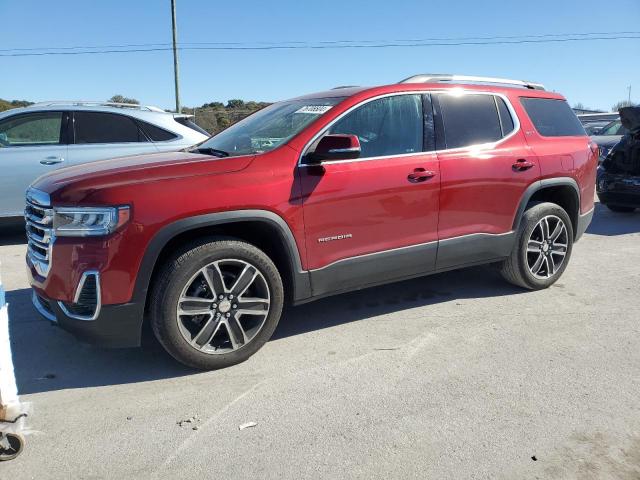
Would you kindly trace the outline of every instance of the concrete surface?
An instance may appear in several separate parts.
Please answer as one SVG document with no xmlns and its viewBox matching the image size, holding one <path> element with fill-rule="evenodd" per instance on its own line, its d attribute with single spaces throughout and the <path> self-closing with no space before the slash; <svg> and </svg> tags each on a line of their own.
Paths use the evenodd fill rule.
<svg viewBox="0 0 640 480">
<path fill-rule="evenodd" d="M 640 479 L 640 215 L 614 214 L 598 205 L 594 221 L 585 237 L 576 246 L 568 271 L 552 289 L 528 293 L 506 285 L 492 269 L 478 267 L 339 296 L 291 309 L 266 347 L 244 364 L 218 372 L 198 373 L 179 366 L 156 346 L 135 350 L 106 351 L 82 345 L 69 335 L 38 317 L 30 304 L 23 263 L 25 248 L 21 235 L 6 235 L 0 239 L 0 259 L 9 301 L 15 365 L 22 400 L 33 402 L 35 411 L 30 424 L 42 433 L 28 437 L 26 452 L 15 461 L 0 465 L 1 479 L 126 478 L 359 478 Z M 238 430 L 245 422 L 258 422 L 255 427 Z M 195 416 L 193 423 L 176 423 Z"/>
</svg>

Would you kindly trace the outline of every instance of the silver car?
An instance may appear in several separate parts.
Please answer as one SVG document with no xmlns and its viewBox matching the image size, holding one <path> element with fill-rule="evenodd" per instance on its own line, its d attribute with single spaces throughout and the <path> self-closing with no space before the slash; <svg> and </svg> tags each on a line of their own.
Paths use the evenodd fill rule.
<svg viewBox="0 0 640 480">
<path fill-rule="evenodd" d="M 166 112 L 158 108 L 136 105 L 92 102 L 47 102 L 0 112 L 0 218 L 22 216 L 24 207 L 24 191 L 39 176 L 61 167 L 117 157 L 182 149 L 205 140 L 209 135 L 190 120 L 190 116 Z"/>
</svg>

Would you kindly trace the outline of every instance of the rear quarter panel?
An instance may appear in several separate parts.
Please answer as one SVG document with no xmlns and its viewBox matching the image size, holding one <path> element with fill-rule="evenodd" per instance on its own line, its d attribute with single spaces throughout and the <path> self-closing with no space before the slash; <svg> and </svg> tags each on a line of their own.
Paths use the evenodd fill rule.
<svg viewBox="0 0 640 480">
<path fill-rule="evenodd" d="M 585 214 L 593 208 L 595 191 L 596 171 L 598 156 L 590 147 L 590 140 L 587 135 L 579 136 L 548 137 L 540 135 L 535 128 L 521 103 L 519 98 L 515 98 L 513 102 L 521 121 L 521 126 L 528 144 L 537 157 L 540 167 L 541 179 L 564 177 L 571 177 L 577 182 L 580 193 L 580 213 Z M 565 99 L 558 95 L 551 95 L 531 94 L 527 93 L 518 97 L 540 96 L 547 98 Z"/>
</svg>

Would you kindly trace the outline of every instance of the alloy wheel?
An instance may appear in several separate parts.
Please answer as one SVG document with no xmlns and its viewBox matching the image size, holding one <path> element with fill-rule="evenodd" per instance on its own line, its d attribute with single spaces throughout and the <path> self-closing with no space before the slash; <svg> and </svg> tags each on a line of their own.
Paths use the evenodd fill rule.
<svg viewBox="0 0 640 480">
<path fill-rule="evenodd" d="M 544 217 L 536 224 L 531 233 L 527 245 L 527 263 L 529 270 L 533 276 L 539 279 L 548 279 L 557 273 L 563 265 L 568 249 L 568 235 L 567 228 L 563 220 L 554 215 L 549 215 Z"/>
<path fill-rule="evenodd" d="M 193 348 L 208 354 L 226 354 L 237 350 L 248 344 L 260 331 L 264 325 L 270 310 L 270 294 L 268 285 L 262 273 L 253 265 L 243 260 L 235 259 L 224 259 L 208 264 L 191 277 L 183 289 L 177 304 L 177 320 L 179 329 L 183 337 Z"/>
</svg>

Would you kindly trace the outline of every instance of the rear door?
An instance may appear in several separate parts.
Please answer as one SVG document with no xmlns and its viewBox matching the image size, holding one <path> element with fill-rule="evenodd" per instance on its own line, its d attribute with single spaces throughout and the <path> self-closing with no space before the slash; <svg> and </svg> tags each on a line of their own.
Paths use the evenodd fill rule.
<svg viewBox="0 0 640 480">
<path fill-rule="evenodd" d="M 66 126 L 68 122 L 68 116 L 66 112 L 58 111 L 48 111 L 19 114 L 0 120 L 0 217 L 7 216 L 22 216 L 24 209 L 25 190 L 37 177 L 65 165 L 67 161 Z"/>
<path fill-rule="evenodd" d="M 418 94 L 404 94 L 378 98 L 360 105 L 337 120 L 324 133 L 357 135 L 361 145 L 361 155 L 359 159 L 328 162 L 318 166 L 302 164 L 299 170 L 303 202 L 307 253 L 315 295 L 354 287 L 433 270 L 437 245 L 437 227 L 439 186 L 438 159 L 434 151 L 432 112 L 429 97 Z M 431 172 L 432 176 L 416 179 L 415 172 Z M 427 105 L 427 116 L 423 115 L 423 100 Z"/>
<path fill-rule="evenodd" d="M 157 152 L 158 150 L 143 131 L 136 120 L 126 115 L 106 112 L 84 111 L 73 112 L 73 142 L 69 148 L 69 160 L 71 164 L 77 164 L 117 157 Z"/>
<path fill-rule="evenodd" d="M 509 254 L 514 216 L 526 188 L 540 176 L 540 168 L 536 157 L 528 147 L 520 128 L 520 123 L 514 109 L 507 98 L 497 94 L 470 92 L 461 94 L 456 92 L 435 94 L 436 128 L 441 177 L 440 214 L 438 230 L 440 242 L 437 264 L 438 268 L 450 268 L 460 265 L 490 260 Z"/>
</svg>

